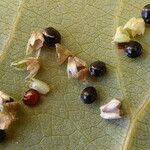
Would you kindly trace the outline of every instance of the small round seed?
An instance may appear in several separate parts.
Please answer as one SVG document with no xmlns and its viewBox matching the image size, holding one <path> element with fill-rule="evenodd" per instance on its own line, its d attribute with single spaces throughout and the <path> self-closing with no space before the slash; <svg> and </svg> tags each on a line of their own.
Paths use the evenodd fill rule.
<svg viewBox="0 0 150 150">
<path fill-rule="evenodd" d="M 86 104 L 90 104 L 94 102 L 95 101 L 97 97 L 97 93 L 95 88 L 90 86 L 91 87 L 86 87 L 81 93 L 80 97 L 82 102 Z"/>
<path fill-rule="evenodd" d="M 142 13 L 141 13 L 143 20 L 144 18 L 145 23 L 150 24 L 150 4 L 147 5 L 143 7 L 145 8 L 142 9 Z"/>
<path fill-rule="evenodd" d="M 93 62 L 90 66 L 89 69 L 90 75 L 93 76 L 98 77 L 104 75 L 106 72 L 106 66 L 104 62 L 98 60 L 98 61 Z"/>
<path fill-rule="evenodd" d="M 23 100 L 24 104 L 29 106 L 33 106 L 37 104 L 38 104 L 38 103 L 40 100 L 40 93 L 37 91 L 33 89 L 30 89 L 24 93 Z"/>
<path fill-rule="evenodd" d="M 140 56 L 142 52 L 142 47 L 140 43 L 135 41 L 131 41 L 125 44 L 127 45 L 124 46 L 124 50 L 127 56 L 131 58 L 135 58 Z"/>
<path fill-rule="evenodd" d="M 48 46 L 55 46 L 56 43 L 60 43 L 61 39 L 61 35 L 57 30 L 52 27 L 49 27 L 45 29 L 43 33 L 44 38 L 45 42 L 44 43 Z"/>
</svg>

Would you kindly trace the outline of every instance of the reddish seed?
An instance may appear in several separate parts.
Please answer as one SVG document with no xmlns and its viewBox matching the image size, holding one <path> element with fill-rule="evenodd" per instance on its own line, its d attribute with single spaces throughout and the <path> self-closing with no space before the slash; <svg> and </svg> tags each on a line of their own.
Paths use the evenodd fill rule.
<svg viewBox="0 0 150 150">
<path fill-rule="evenodd" d="M 23 101 L 25 105 L 32 106 L 36 105 L 39 101 L 40 99 L 40 93 L 37 91 L 33 89 L 29 89 L 31 90 L 26 91 L 23 97 Z"/>
</svg>

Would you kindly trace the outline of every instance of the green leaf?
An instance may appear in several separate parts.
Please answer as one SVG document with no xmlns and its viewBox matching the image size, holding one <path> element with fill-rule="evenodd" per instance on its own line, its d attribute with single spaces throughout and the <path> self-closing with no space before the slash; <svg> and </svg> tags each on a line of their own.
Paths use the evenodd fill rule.
<svg viewBox="0 0 150 150">
<path fill-rule="evenodd" d="M 0 89 L 15 98 L 21 105 L 18 116 L 19 118 L 7 132 L 7 138 L 5 142 L 0 145 L 0 149 L 7 150 L 38 150 L 42 149 L 47 150 L 80 150 L 84 149 L 89 150 L 149 150 L 150 134 L 150 116 L 150 97 L 149 93 L 150 89 L 150 53 L 149 49 L 150 45 L 150 28 L 146 26 L 146 31 L 145 35 L 136 39 L 141 43 L 144 49 L 142 57 L 135 59 L 130 59 L 125 56 L 120 56 L 118 51 L 111 44 L 112 38 L 115 34 L 115 30 L 118 26 L 123 25 L 132 17 L 139 17 L 143 6 L 150 2 L 147 0 L 132 1 L 124 0 L 61 0 L 10 0 L 0 1 L 0 46 L 1 50 L 0 63 Z M 10 67 L 11 62 L 25 58 L 26 45 L 32 31 L 40 31 L 50 25 L 59 30 L 62 36 L 62 43 L 66 48 L 70 50 L 78 57 L 84 60 L 89 64 L 96 60 L 100 60 L 106 62 L 108 70 L 107 75 L 97 80 L 90 80 L 90 85 L 96 87 L 99 97 L 96 103 L 90 105 L 86 105 L 81 102 L 79 96 L 85 86 L 73 79 L 68 80 L 66 70 L 66 65 L 60 66 L 56 63 L 55 54 L 55 49 L 51 48 L 42 48 L 40 59 L 42 62 L 42 68 L 39 72 L 36 78 L 44 81 L 49 84 L 53 84 L 55 88 L 47 95 L 41 97 L 42 101 L 37 107 L 32 108 L 25 106 L 22 102 L 21 97 L 27 86 L 25 78 L 28 75 L 24 72 L 19 72 Z M 100 118 L 99 113 L 99 106 L 109 101 L 116 96 L 122 100 L 123 108 L 125 115 L 122 119 L 109 121 Z"/>
</svg>

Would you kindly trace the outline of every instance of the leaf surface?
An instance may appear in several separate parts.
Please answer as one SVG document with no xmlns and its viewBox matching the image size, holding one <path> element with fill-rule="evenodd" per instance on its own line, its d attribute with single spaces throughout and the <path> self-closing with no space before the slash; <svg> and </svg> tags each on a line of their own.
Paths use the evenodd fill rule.
<svg viewBox="0 0 150 150">
<path fill-rule="evenodd" d="M 9 130 L 6 142 L 0 145 L 0 149 L 9 150 L 37 150 L 41 149 L 48 150 L 64 150 L 68 149 L 73 150 L 140 150 L 149 150 L 150 134 L 150 116 L 150 97 L 149 92 L 150 76 L 150 54 L 149 50 L 150 44 L 150 28 L 146 26 L 146 31 L 145 35 L 136 39 L 141 43 L 144 49 L 142 57 L 135 59 L 130 59 L 124 56 L 120 56 L 118 52 L 111 43 L 116 27 L 120 25 L 124 25 L 131 17 L 140 17 L 141 9 L 144 5 L 149 4 L 148 0 L 131 1 L 125 0 L 62 0 L 6 0 L 0 2 L 0 46 L 1 50 L 0 63 L 0 89 L 15 97 L 17 101 L 21 104 L 18 119 Z M 81 102 L 79 96 L 85 86 L 73 79 L 67 80 L 66 65 L 60 66 L 56 63 L 55 54 L 55 49 L 49 48 L 42 49 L 42 54 L 40 58 L 43 66 L 37 76 L 40 79 L 50 84 L 54 85 L 54 89 L 46 96 L 42 96 L 42 101 L 40 105 L 34 108 L 26 107 L 22 102 L 21 97 L 23 93 L 27 88 L 27 84 L 24 80 L 27 74 L 24 72 L 19 72 L 10 67 L 11 62 L 20 60 L 25 57 L 26 45 L 32 31 L 41 31 L 48 26 L 52 26 L 61 32 L 62 38 L 62 44 L 79 57 L 84 60 L 89 64 L 97 59 L 106 62 L 108 70 L 107 75 L 97 80 L 90 80 L 89 85 L 95 86 L 98 92 L 99 97 L 96 103 L 90 105 L 86 105 Z M 125 115 L 122 119 L 118 120 L 108 121 L 101 119 L 99 115 L 99 106 L 109 101 L 114 97 L 118 97 L 122 100 L 123 108 Z"/>
</svg>

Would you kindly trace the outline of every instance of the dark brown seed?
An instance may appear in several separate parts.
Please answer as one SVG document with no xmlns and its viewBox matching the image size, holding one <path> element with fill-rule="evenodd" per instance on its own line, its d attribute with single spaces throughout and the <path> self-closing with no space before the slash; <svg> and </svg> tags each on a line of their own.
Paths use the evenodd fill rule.
<svg viewBox="0 0 150 150">
<path fill-rule="evenodd" d="M 49 27 L 45 29 L 43 33 L 43 34 L 45 41 L 44 43 L 48 46 L 55 46 L 56 43 L 60 43 L 61 41 L 61 35 L 57 30 L 52 27 Z"/>
</svg>

